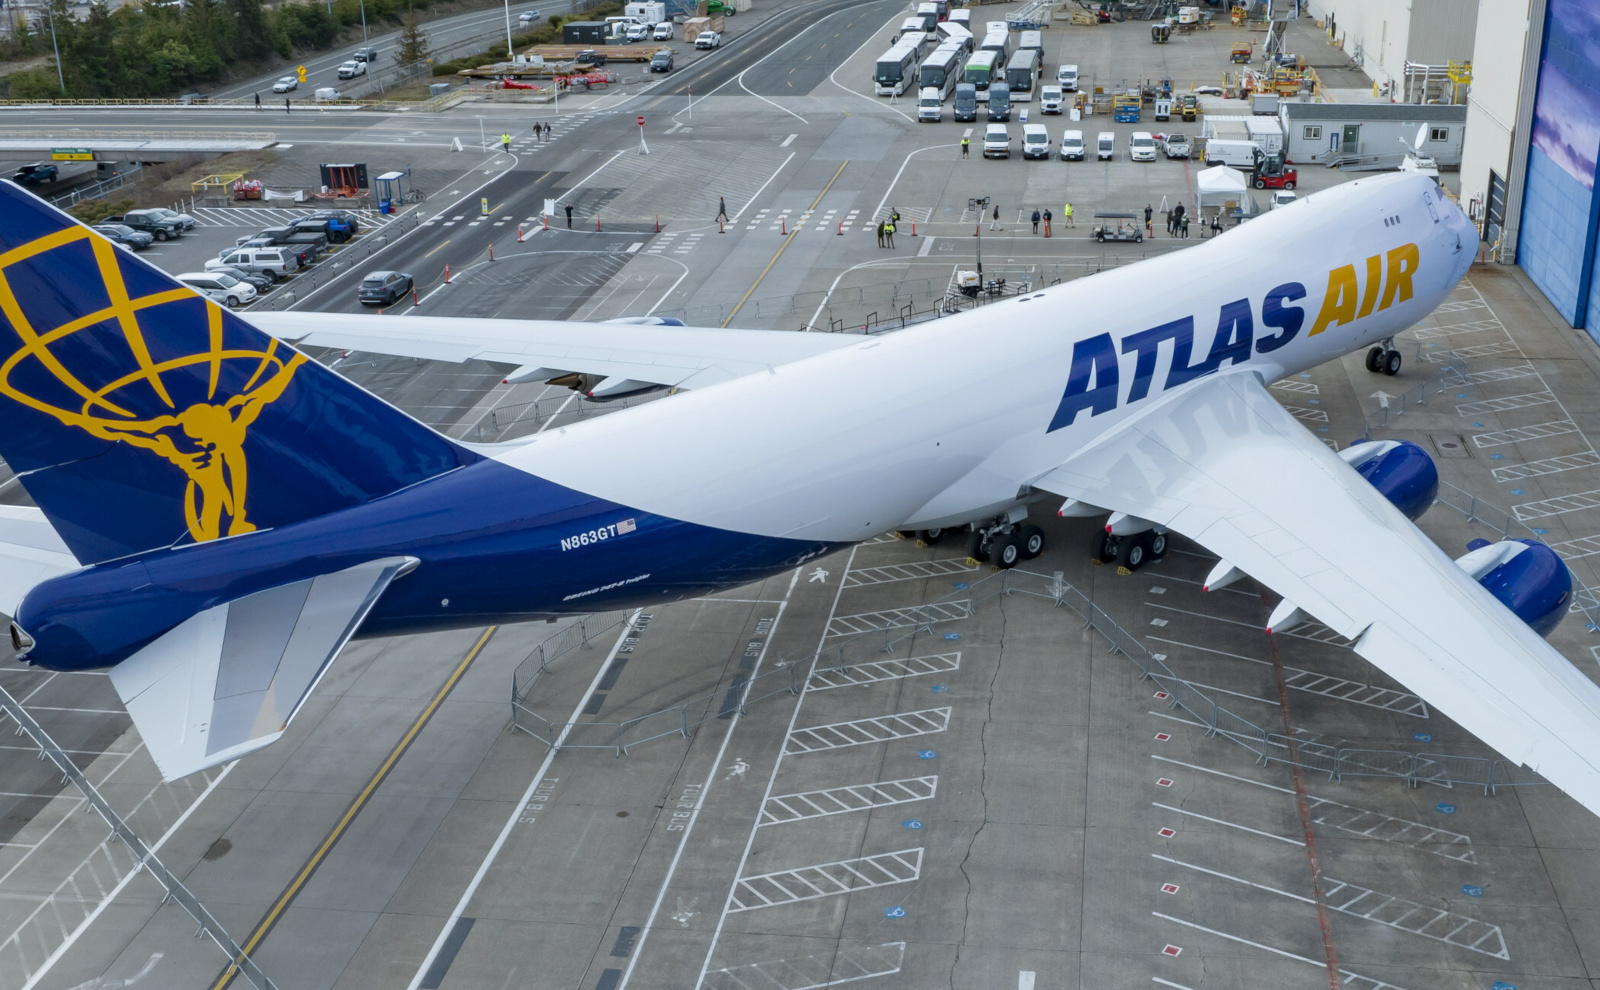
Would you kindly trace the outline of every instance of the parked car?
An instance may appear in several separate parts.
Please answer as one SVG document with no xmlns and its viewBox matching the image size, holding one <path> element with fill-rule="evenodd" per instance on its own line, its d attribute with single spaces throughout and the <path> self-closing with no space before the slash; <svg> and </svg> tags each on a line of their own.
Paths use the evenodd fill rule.
<svg viewBox="0 0 1600 990">
<path fill-rule="evenodd" d="M 179 221 L 165 218 L 158 215 L 156 211 L 148 209 L 131 210 L 127 214 L 104 217 L 103 223 L 123 224 L 150 234 L 158 241 L 178 238 L 184 229 Z"/>
<path fill-rule="evenodd" d="M 1024 159 L 1049 159 L 1051 152 L 1050 143 L 1046 129 L 1043 125 L 1029 123 L 1023 125 L 1022 151 Z"/>
<path fill-rule="evenodd" d="M 146 211 L 163 219 L 176 221 L 184 233 L 193 230 L 197 224 L 196 219 L 191 215 L 166 208 L 151 208 Z"/>
<path fill-rule="evenodd" d="M 660 41 L 671 40 L 673 37 L 673 25 L 671 21 L 662 21 L 655 26 L 652 36 L 653 40 Z"/>
<path fill-rule="evenodd" d="M 1064 97 L 1061 87 L 1057 84 L 1045 84 L 1040 89 L 1040 112 L 1046 114 L 1062 114 L 1064 106 Z"/>
<path fill-rule="evenodd" d="M 95 225 L 93 229 L 114 242 L 135 250 L 142 250 L 152 244 L 154 240 L 153 235 L 142 231 L 138 231 L 124 224 L 118 223 L 105 223 Z"/>
<path fill-rule="evenodd" d="M 58 175 L 58 166 L 52 163 L 32 163 L 21 167 L 12 176 L 13 181 L 25 186 L 34 186 L 49 182 L 55 181 Z"/>
<path fill-rule="evenodd" d="M 651 28 L 643 24 L 631 24 L 626 27 L 624 34 L 625 40 L 629 43 L 639 42 L 648 40 L 651 32 Z"/>
<path fill-rule="evenodd" d="M 314 212 L 302 219 L 309 220 L 329 220 L 336 219 L 347 225 L 351 236 L 358 234 L 360 230 L 360 218 L 355 212 L 341 209 L 327 209 Z"/>
<path fill-rule="evenodd" d="M 1131 160 L 1152 162 L 1156 160 L 1156 141 L 1150 132 L 1137 131 L 1131 135 L 1129 148 Z"/>
<path fill-rule="evenodd" d="M 1298 198 L 1298 194 L 1293 191 L 1285 189 L 1279 189 L 1273 191 L 1270 209 L 1276 209 L 1287 206 L 1295 202 Z"/>
<path fill-rule="evenodd" d="M 358 292 L 359 301 L 365 305 L 389 305 L 414 289 L 411 274 L 392 271 L 376 271 L 368 274 L 359 285 Z"/>
<path fill-rule="evenodd" d="M 244 269 L 231 267 L 218 267 L 209 270 L 219 273 L 226 274 L 249 284 L 256 288 L 258 293 L 265 290 L 273 284 L 273 279 L 266 274 L 248 271 Z"/>
<path fill-rule="evenodd" d="M 354 51 L 353 58 L 364 63 L 368 63 L 375 62 L 378 57 L 378 50 L 374 47 L 364 47 Z"/>
<path fill-rule="evenodd" d="M 280 94 L 292 91 L 298 89 L 298 81 L 296 77 L 292 76 L 285 76 L 277 80 L 272 87 L 272 92 Z"/>
<path fill-rule="evenodd" d="M 228 274 L 213 270 L 207 272 L 178 274 L 177 280 L 212 300 L 226 305 L 232 309 L 254 301 L 258 292 L 252 285 Z"/>
<path fill-rule="evenodd" d="M 339 79 L 343 80 L 365 75 L 367 71 L 367 62 L 353 59 L 341 64 L 336 71 Z"/>
<path fill-rule="evenodd" d="M 216 259 L 206 262 L 205 269 L 210 272 L 222 268 L 241 268 L 247 271 L 261 273 L 275 280 L 279 277 L 293 273 L 300 268 L 299 253 L 283 247 L 270 246 L 244 246 L 226 249 Z"/>
<path fill-rule="evenodd" d="M 1005 125 L 1001 123 L 987 124 L 982 143 L 982 156 L 986 158 L 993 157 L 1004 157 L 1009 158 L 1010 152 L 1009 134 Z"/>
<path fill-rule="evenodd" d="M 721 43 L 721 37 L 719 33 L 711 31 L 702 31 L 697 36 L 695 42 L 695 47 L 702 50 L 720 47 Z"/>
<path fill-rule="evenodd" d="M 671 72 L 674 66 L 673 52 L 669 49 L 663 49 L 653 56 L 649 64 L 650 72 Z"/>
<path fill-rule="evenodd" d="M 1190 157 L 1191 151 L 1190 139 L 1184 134 L 1175 133 L 1166 135 L 1162 141 L 1162 149 L 1166 159 L 1186 159 Z"/>
</svg>

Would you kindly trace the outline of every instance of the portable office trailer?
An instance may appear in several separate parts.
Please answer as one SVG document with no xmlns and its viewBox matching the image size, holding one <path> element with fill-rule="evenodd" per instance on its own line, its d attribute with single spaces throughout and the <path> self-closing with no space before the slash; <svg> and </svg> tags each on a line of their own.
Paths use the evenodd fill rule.
<svg viewBox="0 0 1600 990">
<path fill-rule="evenodd" d="M 1279 107 L 1288 161 L 1295 163 L 1327 163 L 1340 157 L 1377 156 L 1379 163 L 1396 167 L 1423 131 L 1422 153 L 1435 159 L 1440 166 L 1454 168 L 1460 165 L 1467 109 L 1466 105 L 1429 104 L 1281 103 Z"/>
</svg>

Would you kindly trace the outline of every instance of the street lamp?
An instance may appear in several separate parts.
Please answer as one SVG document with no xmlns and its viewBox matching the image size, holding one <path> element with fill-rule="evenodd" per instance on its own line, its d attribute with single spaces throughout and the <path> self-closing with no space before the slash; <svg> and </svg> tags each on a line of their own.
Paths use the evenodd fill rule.
<svg viewBox="0 0 1600 990">
<path fill-rule="evenodd" d="M 488 149 L 483 121 L 485 115 L 474 115 L 480 124 L 480 149 L 486 152 Z"/>
<path fill-rule="evenodd" d="M 53 3 L 46 2 L 46 9 L 48 14 L 52 37 L 52 44 L 58 71 L 58 81 L 63 94 L 66 92 L 57 39 L 53 16 Z"/>
<path fill-rule="evenodd" d="M 514 60 L 515 53 L 512 38 L 512 33 L 509 0 L 505 0 L 505 19 L 507 35 L 508 61 Z"/>
<path fill-rule="evenodd" d="M 360 4 L 363 32 L 363 42 L 365 46 L 368 41 L 367 23 L 365 15 L 364 0 L 361 0 Z"/>
</svg>

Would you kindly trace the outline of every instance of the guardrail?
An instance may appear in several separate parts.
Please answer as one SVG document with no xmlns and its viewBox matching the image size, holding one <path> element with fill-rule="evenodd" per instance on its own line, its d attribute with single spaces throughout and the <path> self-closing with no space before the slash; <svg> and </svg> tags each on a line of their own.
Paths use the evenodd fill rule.
<svg viewBox="0 0 1600 990">
<path fill-rule="evenodd" d="M 135 163 L 133 167 L 108 179 L 98 181 L 87 186 L 77 188 L 50 200 L 51 204 L 61 209 L 67 209 L 84 200 L 100 198 L 107 193 L 122 187 L 127 183 L 141 178 L 143 169 L 142 165 Z"/>
</svg>

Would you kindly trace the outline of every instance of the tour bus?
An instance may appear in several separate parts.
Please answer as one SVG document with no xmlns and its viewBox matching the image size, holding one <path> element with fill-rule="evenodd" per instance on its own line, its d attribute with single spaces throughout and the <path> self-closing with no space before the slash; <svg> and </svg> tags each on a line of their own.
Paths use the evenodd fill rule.
<svg viewBox="0 0 1600 990">
<path fill-rule="evenodd" d="M 1010 56 L 1011 52 L 1010 35 L 1003 25 L 999 30 L 995 30 L 991 27 L 980 46 L 980 51 L 991 51 L 997 54 L 997 65 L 1003 68 Z"/>
<path fill-rule="evenodd" d="M 971 31 L 971 11 L 965 8 L 961 8 L 950 11 L 947 21 L 951 23 L 956 23 Z"/>
<path fill-rule="evenodd" d="M 1038 30 L 1025 30 L 1020 32 L 1017 50 L 1034 50 L 1040 52 L 1042 61 L 1043 48 L 1042 31 Z"/>
<path fill-rule="evenodd" d="M 948 44 L 958 44 L 965 53 L 971 53 L 975 47 L 975 40 L 970 32 L 962 25 L 953 21 L 940 24 L 938 32 L 942 40 L 938 41 L 941 47 Z"/>
<path fill-rule="evenodd" d="M 979 102 L 987 102 L 989 88 L 994 79 L 997 57 L 996 53 L 989 51 L 979 51 L 969 59 L 963 72 L 962 81 L 972 84 L 975 89 L 976 97 Z"/>
<path fill-rule="evenodd" d="M 1034 87 L 1040 72 L 1040 53 L 1034 50 L 1019 49 L 1011 57 L 1006 67 L 1005 78 L 1012 100 L 1018 102 L 1031 102 Z"/>
<path fill-rule="evenodd" d="M 949 97 L 957 83 L 961 81 L 961 49 L 955 45 L 947 44 L 937 49 L 921 63 L 919 70 L 918 91 L 929 88 L 938 89 L 941 100 Z"/>
<path fill-rule="evenodd" d="M 917 16 L 923 19 L 925 32 L 931 35 L 937 31 L 937 26 L 940 20 L 937 4 L 933 2 L 923 2 L 918 5 L 916 10 Z"/>
<path fill-rule="evenodd" d="M 894 45 L 921 45 L 927 37 L 924 26 L 924 20 L 920 17 L 907 17 L 903 22 L 896 34 Z"/>
<path fill-rule="evenodd" d="M 877 96 L 897 96 L 913 85 L 916 79 L 918 44 L 908 38 L 906 42 L 895 46 L 877 60 L 874 75 Z"/>
</svg>

